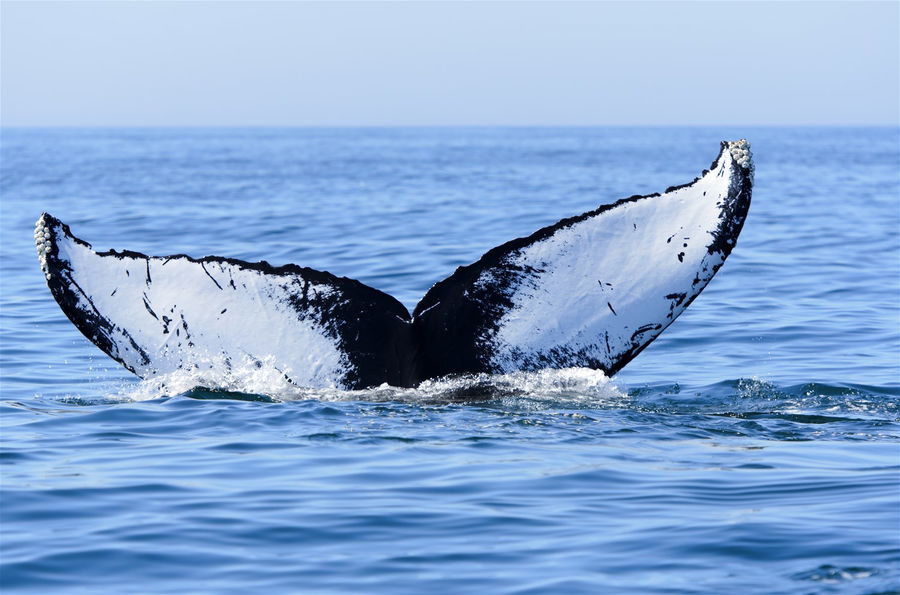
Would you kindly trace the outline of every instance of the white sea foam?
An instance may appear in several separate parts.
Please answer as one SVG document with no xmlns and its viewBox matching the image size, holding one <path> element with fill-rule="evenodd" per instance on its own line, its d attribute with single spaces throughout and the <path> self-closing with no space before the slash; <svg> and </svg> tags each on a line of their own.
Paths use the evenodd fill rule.
<svg viewBox="0 0 900 595">
<path fill-rule="evenodd" d="M 427 380 L 415 388 L 399 388 L 385 384 L 370 389 L 351 391 L 329 388 L 304 388 L 291 384 L 270 361 L 263 361 L 260 365 L 250 361 L 226 371 L 215 371 L 208 369 L 182 370 L 149 378 L 123 390 L 115 398 L 132 401 L 140 401 L 189 393 L 199 388 L 228 397 L 226 393 L 263 397 L 278 401 L 291 401 L 311 399 L 323 401 L 358 401 L 381 402 L 388 401 L 434 403 L 501 401 L 505 404 L 542 408 L 551 405 L 599 407 L 625 403 L 629 398 L 602 371 L 583 368 L 518 372 L 500 375 L 479 374 Z"/>
<path fill-rule="evenodd" d="M 275 357 L 269 356 L 260 360 L 248 358 L 227 369 L 211 366 L 203 365 L 193 369 L 179 369 L 168 373 L 152 376 L 125 390 L 122 396 L 125 400 L 141 401 L 186 393 L 198 388 L 214 391 L 270 396 L 282 401 L 281 395 L 291 395 L 301 391 L 289 381 L 284 372 L 275 363 Z"/>
</svg>

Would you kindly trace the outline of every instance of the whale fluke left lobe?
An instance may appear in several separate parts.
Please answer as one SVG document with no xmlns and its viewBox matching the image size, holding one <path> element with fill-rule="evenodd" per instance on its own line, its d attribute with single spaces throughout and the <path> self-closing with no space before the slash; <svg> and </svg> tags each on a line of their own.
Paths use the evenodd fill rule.
<svg viewBox="0 0 900 595">
<path fill-rule="evenodd" d="M 52 293 L 65 314 L 86 337 L 136 375 L 146 377 L 191 368 L 223 369 L 236 365 L 271 363 L 298 386 L 362 388 L 383 382 L 404 386 L 412 381 L 402 375 L 410 367 L 400 360 L 408 351 L 410 313 L 401 303 L 389 295 L 353 280 L 294 265 L 275 267 L 265 262 L 253 263 L 213 256 L 195 259 L 185 255 L 154 257 L 131 251 L 94 252 L 89 244 L 74 236 L 68 226 L 46 212 L 38 220 L 35 233 L 42 267 Z"/>
</svg>

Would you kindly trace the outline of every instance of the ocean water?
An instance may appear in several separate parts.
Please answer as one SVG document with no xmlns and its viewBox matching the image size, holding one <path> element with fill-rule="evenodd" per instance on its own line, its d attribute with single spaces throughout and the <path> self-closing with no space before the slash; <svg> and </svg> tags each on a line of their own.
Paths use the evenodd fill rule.
<svg viewBox="0 0 900 595">
<path fill-rule="evenodd" d="M 900 135 L 897 128 L 439 128 L 296 129 L 4 129 L 0 138 L 0 387 L 0 590 L 11 593 L 483 593 L 510 594 L 607 593 L 899 593 L 900 579 Z M 735 251 L 709 287 L 661 337 L 614 378 L 580 369 L 435 381 L 416 389 L 380 389 L 352 392 L 287 389 L 263 370 L 239 371 L 213 379 L 183 376 L 160 382 L 135 379 L 83 338 L 58 309 L 42 279 L 32 242 L 32 222 L 46 209 L 99 249 L 126 248 L 152 254 L 222 255 L 281 264 L 291 262 L 358 279 L 396 296 L 411 309 L 431 285 L 497 244 L 612 200 L 690 181 L 715 158 L 720 139 L 750 138 L 757 165 L 753 207 Z"/>
</svg>

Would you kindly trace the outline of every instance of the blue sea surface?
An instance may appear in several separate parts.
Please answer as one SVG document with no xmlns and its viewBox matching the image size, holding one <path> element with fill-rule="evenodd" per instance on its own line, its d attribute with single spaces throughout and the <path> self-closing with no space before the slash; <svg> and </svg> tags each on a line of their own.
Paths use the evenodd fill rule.
<svg viewBox="0 0 900 595">
<path fill-rule="evenodd" d="M 152 593 L 541 594 L 900 593 L 900 131 L 894 128 L 258 128 L 254 129 L 4 129 L 0 138 L 0 387 L 0 588 L 5 593 Z M 707 289 L 669 329 L 615 378 L 583 369 L 437 381 L 416 389 L 283 392 L 261 375 L 224 375 L 219 387 L 175 386 L 136 379 L 83 338 L 54 302 L 43 279 L 32 242 L 33 223 L 42 211 L 51 212 L 97 249 L 126 248 L 150 254 L 221 255 L 276 264 L 295 263 L 362 280 L 413 306 L 431 285 L 498 244 L 621 197 L 658 191 L 691 180 L 717 156 L 720 140 L 745 137 L 753 143 L 757 180 L 749 218 L 734 253 Z"/>
</svg>

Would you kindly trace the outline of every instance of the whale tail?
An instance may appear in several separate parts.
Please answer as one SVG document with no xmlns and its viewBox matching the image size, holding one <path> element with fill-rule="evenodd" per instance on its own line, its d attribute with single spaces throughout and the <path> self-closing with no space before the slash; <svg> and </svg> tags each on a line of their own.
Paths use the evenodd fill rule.
<svg viewBox="0 0 900 595">
<path fill-rule="evenodd" d="M 667 189 L 665 193 L 629 197 L 557 223 L 490 250 L 475 263 L 460 268 L 428 291 L 411 315 L 399 300 L 357 281 L 294 265 L 276 266 L 211 256 L 197 259 L 181 254 L 156 258 L 132 251 L 95 252 L 89 244 L 74 236 L 68 226 L 45 212 L 36 223 L 35 238 L 42 269 L 53 296 L 74 325 L 103 351 L 138 376 L 147 377 L 183 369 L 228 369 L 237 366 L 270 364 L 299 386 L 356 389 L 378 385 L 413 386 L 426 379 L 452 374 L 497 373 L 548 368 L 591 367 L 613 375 L 657 337 L 702 291 L 732 250 L 746 218 L 751 198 L 753 167 L 747 141 L 725 142 L 712 166 L 691 183 Z"/>
</svg>

